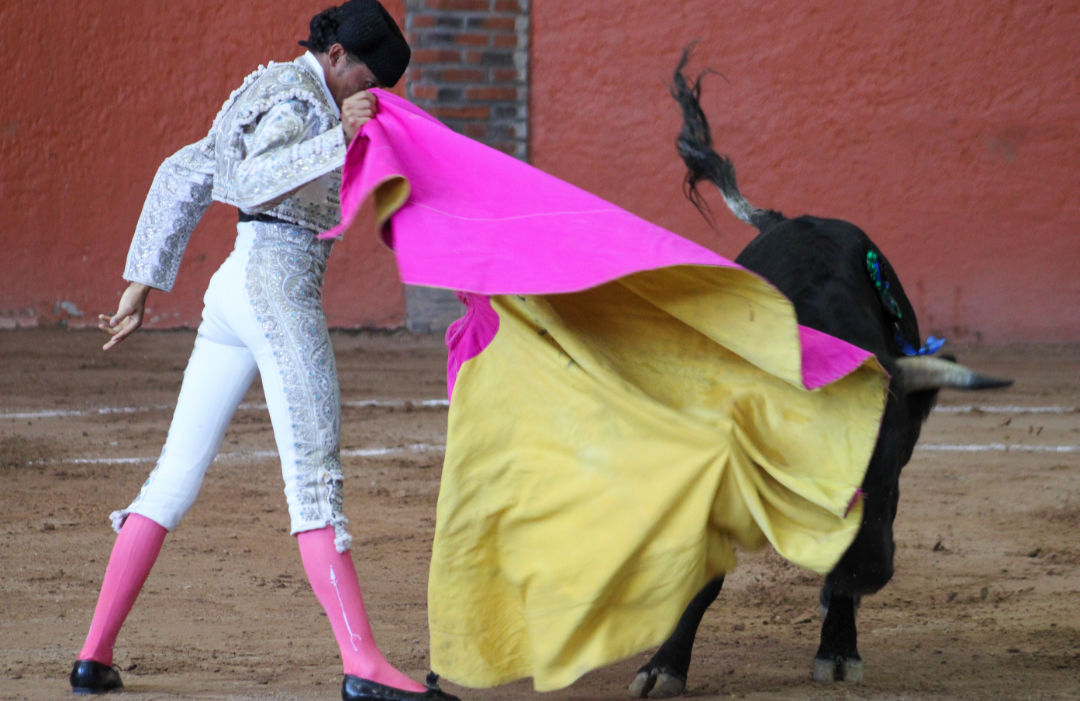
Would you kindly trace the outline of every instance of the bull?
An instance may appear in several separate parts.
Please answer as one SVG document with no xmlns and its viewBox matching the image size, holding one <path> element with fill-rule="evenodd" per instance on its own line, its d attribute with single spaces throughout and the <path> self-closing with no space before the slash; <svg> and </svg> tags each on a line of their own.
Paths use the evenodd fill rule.
<svg viewBox="0 0 1080 701">
<path fill-rule="evenodd" d="M 861 681 L 864 667 L 857 648 L 856 616 L 862 597 L 880 591 L 893 577 L 895 544 L 892 526 L 897 512 L 900 472 L 910 459 L 920 433 L 942 387 L 978 390 L 1011 385 L 1013 381 L 988 377 L 957 364 L 952 357 L 932 358 L 922 345 L 916 315 L 890 263 L 862 229 L 846 221 L 806 216 L 789 219 L 778 211 L 755 208 L 739 192 L 732 160 L 714 151 L 711 132 L 700 103 L 701 75 L 691 85 L 682 74 L 691 53 L 687 48 L 673 76 L 672 95 L 682 108 L 683 124 L 676 146 L 687 167 L 686 194 L 702 213 L 708 215 L 697 187 L 703 180 L 716 185 L 734 215 L 760 232 L 735 259 L 738 264 L 764 277 L 792 301 L 799 323 L 826 333 L 873 353 L 892 379 L 879 434 L 862 486 L 864 507 L 860 531 L 820 589 L 821 639 L 813 664 L 813 678 L 819 681 Z M 685 688 L 695 636 L 705 610 L 720 594 L 723 577 L 710 581 L 689 604 L 671 636 L 638 672 L 630 687 L 631 697 L 677 697 Z"/>
</svg>

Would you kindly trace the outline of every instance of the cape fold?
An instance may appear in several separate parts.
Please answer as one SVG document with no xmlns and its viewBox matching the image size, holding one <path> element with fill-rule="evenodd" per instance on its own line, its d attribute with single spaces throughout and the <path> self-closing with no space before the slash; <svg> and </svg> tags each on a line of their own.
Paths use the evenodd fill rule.
<svg viewBox="0 0 1080 701">
<path fill-rule="evenodd" d="M 455 133 L 400 97 L 379 90 L 379 112 L 349 147 L 342 180 L 342 225 L 322 236 L 341 237 L 367 198 L 373 198 L 382 239 L 394 250 L 403 283 L 456 290 L 468 312 L 448 330 L 448 389 L 452 397 L 429 586 L 432 669 L 457 683 L 481 688 L 529 676 L 540 691 L 566 686 L 586 672 L 658 644 L 670 634 L 687 603 L 708 580 L 733 568 L 736 545 L 757 549 L 769 543 L 788 560 L 821 573 L 833 568 L 861 524 L 860 486 L 877 437 L 889 380 L 870 353 L 798 324 L 791 304 L 772 285 L 715 253 L 491 148 Z"/>
</svg>

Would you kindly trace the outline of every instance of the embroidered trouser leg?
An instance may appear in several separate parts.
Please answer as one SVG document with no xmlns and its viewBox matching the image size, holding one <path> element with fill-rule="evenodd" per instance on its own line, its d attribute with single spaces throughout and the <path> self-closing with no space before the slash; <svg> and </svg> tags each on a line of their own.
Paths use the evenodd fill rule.
<svg viewBox="0 0 1080 701">
<path fill-rule="evenodd" d="M 321 308 L 321 282 L 331 244 L 317 241 L 311 232 L 291 226 L 256 222 L 239 225 L 236 248 L 213 278 L 205 297 L 203 318 L 165 446 L 157 466 L 130 507 L 113 515 L 117 529 L 128 512 L 140 514 L 173 531 L 196 497 L 206 471 L 218 451 L 229 421 L 258 371 L 261 377 L 281 460 L 293 534 L 334 525 L 339 552 L 350 546 L 341 505 L 341 470 L 339 460 L 340 399 L 333 354 Z"/>
</svg>

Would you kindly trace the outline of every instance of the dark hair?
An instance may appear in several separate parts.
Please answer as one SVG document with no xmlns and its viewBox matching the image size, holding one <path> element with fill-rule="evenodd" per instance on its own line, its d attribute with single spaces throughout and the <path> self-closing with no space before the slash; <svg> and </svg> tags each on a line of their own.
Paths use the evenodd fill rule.
<svg viewBox="0 0 1080 701">
<path fill-rule="evenodd" d="M 340 24 L 340 18 L 339 7 L 330 7 L 313 17 L 309 24 L 309 38 L 305 41 L 301 41 L 298 43 L 315 53 L 326 53 L 333 44 L 338 43 L 337 35 Z"/>
<path fill-rule="evenodd" d="M 310 35 L 308 40 L 298 42 L 303 46 L 316 53 L 325 53 L 335 44 L 339 44 L 345 49 L 349 60 L 366 64 L 382 86 L 393 87 L 404 73 L 411 56 L 411 51 L 400 29 L 393 18 L 377 0 L 347 0 L 341 6 L 329 8 L 312 18 L 309 25 Z"/>
</svg>

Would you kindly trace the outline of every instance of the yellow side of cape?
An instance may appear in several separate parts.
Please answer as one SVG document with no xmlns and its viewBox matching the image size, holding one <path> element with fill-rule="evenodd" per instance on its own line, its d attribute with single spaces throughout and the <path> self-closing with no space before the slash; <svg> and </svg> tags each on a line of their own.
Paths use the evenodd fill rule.
<svg viewBox="0 0 1080 701">
<path fill-rule="evenodd" d="M 831 569 L 854 538 L 861 520 L 861 500 L 853 500 L 872 454 L 886 397 L 887 376 L 872 359 L 844 378 L 812 392 L 802 388 L 797 326 L 790 303 L 760 279 L 741 270 L 688 267 L 645 272 L 577 294 L 491 298 L 501 324 L 492 344 L 461 368 L 454 391 L 429 584 L 432 668 L 460 685 L 487 687 L 531 676 L 538 691 L 565 687 L 589 671 L 658 645 L 671 633 L 686 605 L 706 582 L 733 569 L 736 545 L 755 550 L 769 543 L 790 562 L 822 573 Z"/>
</svg>

